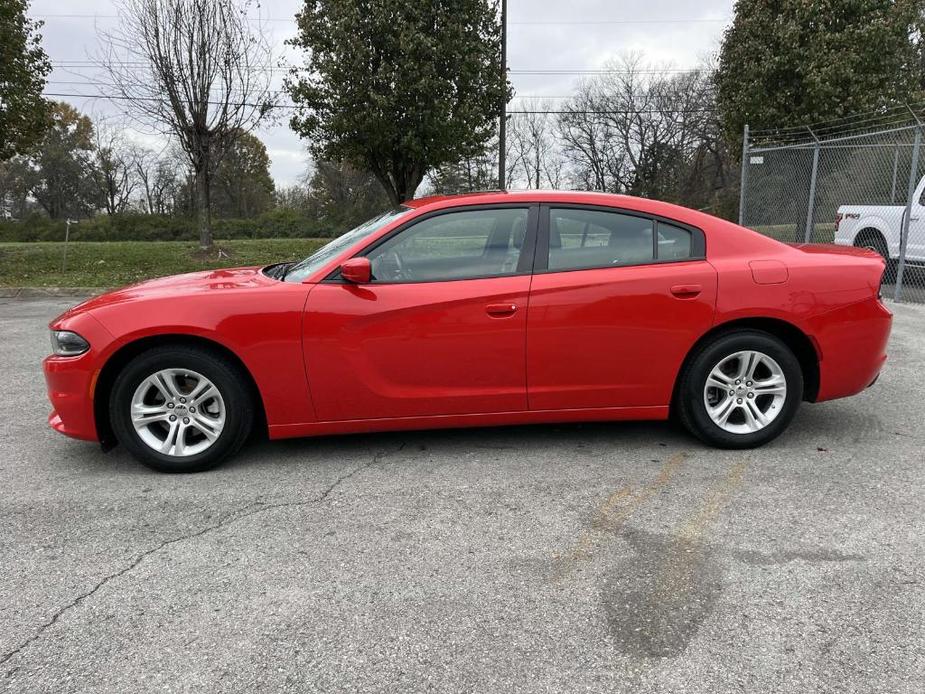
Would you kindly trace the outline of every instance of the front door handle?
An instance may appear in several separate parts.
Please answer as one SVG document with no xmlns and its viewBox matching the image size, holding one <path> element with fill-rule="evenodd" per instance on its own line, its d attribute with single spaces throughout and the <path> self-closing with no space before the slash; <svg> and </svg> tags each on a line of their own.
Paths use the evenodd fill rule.
<svg viewBox="0 0 925 694">
<path fill-rule="evenodd" d="M 691 284 L 687 285 L 676 285 L 671 287 L 670 291 L 675 297 L 682 298 L 694 298 L 702 292 L 702 286 L 698 284 Z"/>
<path fill-rule="evenodd" d="M 489 316 L 497 318 L 509 317 L 514 315 L 518 309 L 517 305 L 509 303 L 504 304 L 491 304 L 486 307 L 486 311 Z"/>
</svg>

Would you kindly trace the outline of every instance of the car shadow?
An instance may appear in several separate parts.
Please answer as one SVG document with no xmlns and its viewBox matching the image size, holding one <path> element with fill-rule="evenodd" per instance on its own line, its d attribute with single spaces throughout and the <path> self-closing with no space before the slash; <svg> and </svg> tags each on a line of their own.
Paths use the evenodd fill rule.
<svg viewBox="0 0 925 694">
<path fill-rule="evenodd" d="M 335 455 L 340 459 L 366 456 L 371 451 L 406 451 L 405 455 L 426 452 L 439 455 L 452 455 L 467 451 L 510 451 L 520 457 L 548 451 L 551 446 L 562 451 L 577 451 L 602 445 L 622 444 L 628 447 L 651 446 L 696 448 L 702 444 L 670 422 L 600 422 L 447 429 L 439 429 L 336 435 L 252 442 L 228 463 L 226 467 L 268 464 L 299 464 L 312 461 L 322 462 Z"/>
</svg>

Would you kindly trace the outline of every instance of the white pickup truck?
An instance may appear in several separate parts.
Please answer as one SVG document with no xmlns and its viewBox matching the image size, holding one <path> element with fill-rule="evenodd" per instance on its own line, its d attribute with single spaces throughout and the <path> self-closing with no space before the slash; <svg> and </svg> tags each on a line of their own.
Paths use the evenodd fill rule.
<svg viewBox="0 0 925 694">
<path fill-rule="evenodd" d="M 835 243 L 839 245 L 865 247 L 877 251 L 887 260 L 887 280 L 894 279 L 900 252 L 900 241 L 906 205 L 885 206 L 843 205 L 839 207 L 836 216 Z M 911 212 L 907 248 L 906 262 L 913 265 L 925 265 L 925 198 L 925 176 L 915 190 Z"/>
</svg>

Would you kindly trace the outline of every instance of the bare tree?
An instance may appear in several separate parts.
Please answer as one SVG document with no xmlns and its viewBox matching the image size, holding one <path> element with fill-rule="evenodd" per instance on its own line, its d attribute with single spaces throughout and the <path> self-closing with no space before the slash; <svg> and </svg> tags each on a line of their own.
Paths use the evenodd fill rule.
<svg viewBox="0 0 925 694">
<path fill-rule="evenodd" d="M 212 177 L 219 162 L 236 138 L 252 130 L 268 117 L 274 105 L 270 86 L 271 52 L 265 32 L 248 21 L 249 0 L 118 0 L 119 22 L 118 29 L 103 34 L 105 49 L 100 62 L 107 73 L 118 97 L 137 121 L 171 135 L 188 158 L 195 183 L 195 197 L 201 248 L 209 248 L 212 243 L 210 203 Z"/>
<path fill-rule="evenodd" d="M 616 137 L 611 127 L 598 113 L 602 108 L 599 86 L 596 81 L 582 81 L 578 86 L 576 95 L 564 106 L 558 125 L 563 154 L 570 165 L 572 184 L 575 188 L 612 192 L 622 192 L 626 171 L 625 157 L 621 156 L 616 145 Z"/>
<path fill-rule="evenodd" d="M 139 148 L 125 140 L 122 134 L 122 129 L 117 124 L 98 119 L 94 131 L 95 148 L 94 157 L 94 174 L 99 190 L 100 201 L 108 215 L 123 213 L 129 206 L 139 182 L 137 174 L 136 160 L 139 155 Z"/>
<path fill-rule="evenodd" d="M 512 145 L 512 152 L 507 159 L 512 162 L 514 169 L 510 178 L 519 181 L 525 180 L 528 188 L 558 188 L 561 184 L 564 161 L 562 151 L 557 140 L 556 123 L 551 112 L 552 108 L 549 101 L 531 101 L 523 103 L 522 112 L 513 114 L 510 122 L 508 138 Z"/>
<path fill-rule="evenodd" d="M 463 158 L 457 162 L 437 167 L 428 172 L 427 178 L 430 194 L 455 194 L 498 189 L 498 150 L 499 138 L 495 135 L 481 152 Z M 513 150 L 508 138 L 506 149 L 507 154 L 506 179 L 510 181 L 513 174 L 512 156 Z"/>
<path fill-rule="evenodd" d="M 712 199 L 728 179 L 728 153 L 720 138 L 712 85 L 712 71 L 709 67 L 675 74 L 671 68 L 645 65 L 640 54 L 630 54 L 608 65 L 609 73 L 580 84 L 576 95 L 564 108 L 565 112 L 559 119 L 560 138 L 576 185 L 595 189 L 668 199 L 699 207 L 713 205 Z"/>
<path fill-rule="evenodd" d="M 183 162 L 173 153 L 157 152 L 153 150 L 145 149 L 139 151 L 134 163 L 140 189 L 142 209 L 148 214 L 166 215 L 174 211 L 176 199 L 183 184 L 182 178 Z"/>
</svg>

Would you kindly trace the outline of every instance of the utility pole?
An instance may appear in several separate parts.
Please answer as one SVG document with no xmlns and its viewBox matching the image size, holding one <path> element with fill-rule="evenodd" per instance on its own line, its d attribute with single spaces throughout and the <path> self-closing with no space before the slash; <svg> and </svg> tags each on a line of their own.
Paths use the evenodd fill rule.
<svg viewBox="0 0 925 694">
<path fill-rule="evenodd" d="M 501 103 L 499 130 L 499 154 L 498 187 L 503 190 L 506 188 L 506 122 L 507 118 L 506 111 L 506 97 Z M 501 0 L 501 76 L 502 86 L 506 85 L 507 77 L 507 0 Z"/>
</svg>

